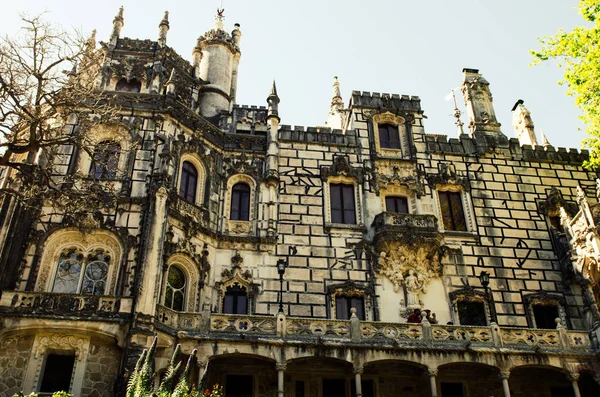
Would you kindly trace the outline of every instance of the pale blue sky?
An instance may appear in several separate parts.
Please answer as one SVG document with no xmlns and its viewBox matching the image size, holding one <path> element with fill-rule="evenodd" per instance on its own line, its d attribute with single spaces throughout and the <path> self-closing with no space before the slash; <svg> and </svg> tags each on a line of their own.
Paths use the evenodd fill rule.
<svg viewBox="0 0 600 397">
<path fill-rule="evenodd" d="M 573 99 L 564 95 L 566 88 L 556 85 L 563 72 L 553 65 L 528 66 L 531 60 L 527 50 L 538 47 L 537 37 L 554 34 L 560 26 L 568 30 L 582 21 L 576 10 L 578 0 L 439 0 L 417 1 L 391 0 L 224 0 L 226 29 L 231 30 L 236 22 L 242 24 L 242 55 L 239 78 L 238 103 L 264 106 L 272 79 L 276 79 L 281 100 L 280 113 L 284 124 L 311 126 L 323 125 L 329 108 L 333 75 L 339 76 L 345 104 L 352 90 L 418 95 L 427 116 L 426 132 L 456 136 L 451 103 L 443 100 L 451 89 L 460 85 L 463 67 L 479 69 L 491 84 L 497 116 L 506 135 L 513 137 L 511 108 L 518 99 L 523 99 L 531 112 L 538 135 L 541 128 L 554 146 L 579 147 L 584 134 Z M 183 1 L 156 1 L 106 0 L 99 2 L 67 0 L 22 0 L 5 3 L 0 18 L 0 34 L 17 34 L 19 26 L 19 13 L 49 11 L 47 19 L 88 32 L 97 28 L 99 40 L 108 40 L 113 18 L 121 4 L 125 6 L 125 24 L 121 36 L 155 39 L 164 10 L 170 11 L 171 28 L 167 43 L 189 60 L 197 37 L 212 27 L 219 0 Z"/>
</svg>

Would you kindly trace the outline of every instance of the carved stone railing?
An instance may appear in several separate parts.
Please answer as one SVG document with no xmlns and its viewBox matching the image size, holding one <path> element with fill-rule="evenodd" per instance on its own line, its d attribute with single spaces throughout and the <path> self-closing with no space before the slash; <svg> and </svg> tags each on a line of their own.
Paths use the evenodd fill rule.
<svg viewBox="0 0 600 397">
<path fill-rule="evenodd" d="M 202 325 L 202 313 L 188 312 L 181 312 L 175 311 L 161 305 L 157 305 L 157 309 L 156 318 L 158 322 L 172 329 L 181 330 L 186 330 L 201 329 Z"/>
<path fill-rule="evenodd" d="M 131 311 L 132 299 L 124 297 L 65 294 L 38 292 L 2 291 L 2 297 L 0 300 L 0 311 L 4 313 L 10 313 L 30 315 L 59 315 L 67 317 L 113 317 L 117 315 L 122 316 L 129 315 Z"/>
<path fill-rule="evenodd" d="M 181 197 L 177 195 L 173 195 L 171 208 L 183 216 L 190 216 L 193 220 L 201 225 L 201 226 L 206 227 L 208 226 L 208 212 L 203 208 L 189 202 Z"/>
<path fill-rule="evenodd" d="M 268 336 L 269 335 L 277 335 L 277 319 L 273 316 L 261 316 L 239 315 L 217 314 L 210 314 L 210 332 L 221 333 L 230 333 L 253 334 Z"/>
<path fill-rule="evenodd" d="M 387 231 L 392 231 L 411 230 L 431 233 L 438 231 L 437 218 L 433 215 L 427 215 L 407 214 L 384 212 L 375 217 L 373 224 L 375 228 L 376 233 Z"/>
<path fill-rule="evenodd" d="M 309 336 L 333 338 L 350 338 L 351 331 L 350 327 L 351 325 L 349 320 L 337 320 L 317 319 L 305 318 L 289 317 L 285 319 L 286 335 L 290 337 L 298 337 L 300 338 Z"/>
<path fill-rule="evenodd" d="M 384 339 L 392 339 L 397 340 L 401 339 L 412 340 L 417 340 L 422 339 L 423 334 L 421 324 L 403 323 L 368 322 L 360 322 L 360 328 L 361 338 L 369 340 Z"/>
</svg>

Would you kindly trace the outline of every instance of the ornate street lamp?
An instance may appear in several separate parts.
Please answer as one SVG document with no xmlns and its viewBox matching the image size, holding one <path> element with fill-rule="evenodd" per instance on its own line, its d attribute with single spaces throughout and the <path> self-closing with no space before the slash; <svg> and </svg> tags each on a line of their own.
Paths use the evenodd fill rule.
<svg viewBox="0 0 600 397">
<path fill-rule="evenodd" d="M 280 281 L 279 302 L 279 313 L 283 313 L 283 278 L 285 271 L 289 264 L 289 256 L 295 256 L 297 252 L 297 248 L 294 246 L 289 246 L 289 254 L 288 258 L 284 259 L 279 259 L 277 262 L 277 269 L 279 276 Z"/>
<path fill-rule="evenodd" d="M 486 298 L 489 311 L 490 315 L 490 323 L 496 322 L 496 314 L 494 306 L 492 301 L 492 297 L 489 286 L 490 280 L 490 275 L 487 271 L 482 271 L 479 276 L 479 280 L 485 291 Z"/>
</svg>

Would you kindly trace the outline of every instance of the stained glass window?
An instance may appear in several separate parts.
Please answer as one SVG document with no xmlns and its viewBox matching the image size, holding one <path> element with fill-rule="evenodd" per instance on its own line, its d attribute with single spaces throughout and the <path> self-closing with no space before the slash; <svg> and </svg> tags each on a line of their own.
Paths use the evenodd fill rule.
<svg viewBox="0 0 600 397">
<path fill-rule="evenodd" d="M 64 293 L 73 294 L 78 293 L 80 279 L 82 268 L 82 256 L 75 251 L 68 251 L 60 256 L 52 292 L 57 293 Z"/>
<path fill-rule="evenodd" d="M 117 174 L 120 152 L 120 145 L 115 142 L 101 142 L 96 145 L 89 174 L 90 177 L 101 179 L 115 179 Z"/>
<path fill-rule="evenodd" d="M 176 266 L 171 265 L 169 268 L 167 278 L 167 284 L 165 296 L 165 306 L 173 310 L 180 311 L 184 311 L 185 306 L 186 280 L 184 272 Z"/>
<path fill-rule="evenodd" d="M 445 230 L 458 231 L 467 231 L 467 227 L 463 209 L 462 201 L 460 192 L 440 191 L 439 196 L 440 206 L 442 218 Z"/>
<path fill-rule="evenodd" d="M 84 273 L 82 289 L 81 293 L 89 295 L 104 295 L 105 292 L 107 279 L 109 262 L 110 258 L 101 253 L 88 257 Z"/>
</svg>

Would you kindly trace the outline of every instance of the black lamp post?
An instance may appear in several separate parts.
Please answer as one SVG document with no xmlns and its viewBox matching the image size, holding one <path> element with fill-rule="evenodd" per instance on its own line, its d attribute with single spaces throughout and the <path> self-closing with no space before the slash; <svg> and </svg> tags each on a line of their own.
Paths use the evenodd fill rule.
<svg viewBox="0 0 600 397">
<path fill-rule="evenodd" d="M 288 266 L 289 262 L 289 256 L 294 256 L 297 252 L 297 248 L 294 246 L 289 246 L 289 254 L 288 258 L 284 259 L 279 259 L 277 262 L 277 269 L 279 276 L 280 281 L 279 302 L 279 313 L 283 313 L 283 278 L 285 271 Z"/>
<path fill-rule="evenodd" d="M 496 314 L 495 309 L 493 304 L 489 286 L 490 278 L 489 279 L 490 274 L 486 271 L 482 271 L 479 276 L 480 283 L 484 288 L 489 311 L 490 315 L 490 323 L 496 322 Z"/>
</svg>

